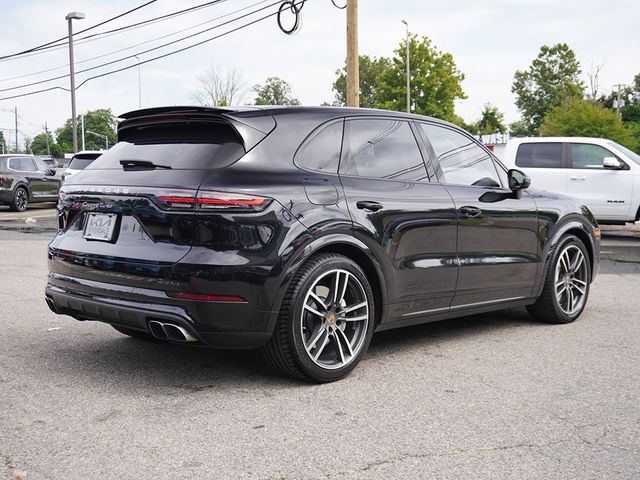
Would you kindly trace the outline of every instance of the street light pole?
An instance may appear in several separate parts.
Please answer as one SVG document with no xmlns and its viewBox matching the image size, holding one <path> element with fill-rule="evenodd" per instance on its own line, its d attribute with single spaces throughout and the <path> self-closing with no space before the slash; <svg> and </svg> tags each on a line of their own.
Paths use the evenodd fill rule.
<svg viewBox="0 0 640 480">
<path fill-rule="evenodd" d="M 139 105 L 139 109 L 141 109 L 141 68 L 140 59 L 137 54 L 133 56 L 138 60 L 138 89 Z"/>
<path fill-rule="evenodd" d="M 92 134 L 105 139 L 105 145 L 107 151 L 109 149 L 108 142 L 108 136 L 95 132 L 88 130 L 86 130 L 86 133 Z"/>
<path fill-rule="evenodd" d="M 64 17 L 68 22 L 69 55 L 70 75 L 71 102 L 72 110 L 72 118 L 73 150 L 74 155 L 77 151 L 77 131 L 76 110 L 75 87 L 74 57 L 73 50 L 73 43 L 72 20 L 75 19 L 85 19 L 85 14 L 81 12 L 71 12 Z"/>
<path fill-rule="evenodd" d="M 406 28 L 406 103 L 407 113 L 410 113 L 411 108 L 410 103 L 410 57 L 409 40 L 410 42 L 408 24 L 406 20 L 400 20 L 405 24 Z"/>
</svg>

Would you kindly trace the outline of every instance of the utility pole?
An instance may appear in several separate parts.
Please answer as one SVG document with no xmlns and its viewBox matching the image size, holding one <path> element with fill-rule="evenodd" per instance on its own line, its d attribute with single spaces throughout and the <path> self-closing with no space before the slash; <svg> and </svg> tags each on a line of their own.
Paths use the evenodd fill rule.
<svg viewBox="0 0 640 480">
<path fill-rule="evenodd" d="M 75 86 L 74 58 L 73 47 L 73 37 L 72 20 L 77 19 L 85 19 L 85 14 L 81 12 L 72 12 L 67 14 L 65 18 L 68 23 L 69 60 L 70 72 L 71 105 L 72 107 L 72 117 L 73 153 L 77 153 L 77 130 L 76 109 Z"/>
<path fill-rule="evenodd" d="M 621 100 L 620 95 L 621 97 L 621 89 L 627 85 L 624 84 L 618 84 L 613 87 L 617 89 L 617 91 L 616 112 L 619 118 L 621 118 L 621 113 L 620 108 Z"/>
<path fill-rule="evenodd" d="M 46 121 L 44 126 L 45 130 L 45 135 L 47 146 L 47 153 L 49 157 L 51 154 L 49 138 L 47 124 L 47 122 Z"/>
<path fill-rule="evenodd" d="M 400 20 L 405 24 L 406 28 L 406 108 L 408 114 L 411 110 L 410 93 L 410 53 L 409 42 L 410 40 L 409 35 L 409 31 L 408 22 L 405 20 Z"/>
<path fill-rule="evenodd" d="M 346 77 L 347 89 L 347 106 L 352 107 L 359 107 L 359 65 L 358 42 L 358 5 L 357 0 L 346 0 L 347 20 L 347 73 Z"/>
<path fill-rule="evenodd" d="M 15 107 L 15 149 L 15 153 L 18 153 L 18 120 L 17 107 Z"/>
<path fill-rule="evenodd" d="M 82 151 L 86 150 L 85 149 L 85 129 L 84 120 L 85 116 L 83 113 L 81 116 L 81 131 L 82 147 Z"/>
</svg>

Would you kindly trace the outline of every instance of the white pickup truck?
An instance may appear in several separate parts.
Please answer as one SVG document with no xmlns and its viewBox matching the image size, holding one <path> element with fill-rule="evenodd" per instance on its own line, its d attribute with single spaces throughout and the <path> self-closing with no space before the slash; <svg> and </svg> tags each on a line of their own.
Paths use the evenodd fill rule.
<svg viewBox="0 0 640 480">
<path fill-rule="evenodd" d="M 511 139 L 499 157 L 506 166 L 524 171 L 531 179 L 532 188 L 552 192 L 568 194 L 581 200 L 593 213 L 600 223 L 619 223 L 640 221 L 640 156 L 627 148 L 607 139 L 580 137 L 536 137 Z"/>
</svg>

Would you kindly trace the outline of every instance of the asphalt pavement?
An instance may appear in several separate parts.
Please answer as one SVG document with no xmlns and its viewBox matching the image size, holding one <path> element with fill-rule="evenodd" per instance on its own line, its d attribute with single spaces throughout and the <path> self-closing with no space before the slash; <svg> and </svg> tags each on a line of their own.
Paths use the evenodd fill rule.
<svg viewBox="0 0 640 480">
<path fill-rule="evenodd" d="M 210 478 L 215 479 L 353 479 L 426 478 L 435 479 L 640 479 L 640 240 L 634 235 L 604 235 L 602 267 L 583 316 L 573 324 L 558 326 L 537 324 L 521 309 L 451 320 L 376 334 L 366 357 L 348 378 L 328 385 L 311 385 L 272 374 L 255 352 L 217 351 L 130 339 L 104 324 L 78 321 L 50 313 L 42 297 L 46 276 L 46 245 L 54 230 L 43 227 L 50 219 L 42 218 L 40 230 L 22 230 L 0 223 L 0 478 L 55 479 L 133 478 L 138 479 Z"/>
</svg>

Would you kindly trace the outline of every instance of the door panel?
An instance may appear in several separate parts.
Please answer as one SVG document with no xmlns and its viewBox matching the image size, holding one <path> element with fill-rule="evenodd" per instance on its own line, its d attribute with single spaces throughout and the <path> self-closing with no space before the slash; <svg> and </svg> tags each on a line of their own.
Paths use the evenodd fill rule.
<svg viewBox="0 0 640 480">
<path fill-rule="evenodd" d="M 467 186 L 454 186 L 446 185 L 447 189 L 454 199 L 458 214 L 458 236 L 457 249 L 460 268 L 455 297 L 451 306 L 456 306 L 530 296 L 538 270 L 541 264 L 538 249 L 538 222 L 536 205 L 533 199 L 524 191 L 520 199 L 514 199 L 512 192 L 502 189 L 496 189 Z"/>
<path fill-rule="evenodd" d="M 369 246 L 383 264 L 388 291 L 389 303 L 394 304 L 390 309 L 391 321 L 406 316 L 418 315 L 430 310 L 448 309 L 454 294 L 458 270 L 456 256 L 456 217 L 452 200 L 446 190 L 439 184 L 427 184 L 347 177 L 341 177 L 349 208 L 354 224 L 354 236 Z M 365 208 L 362 202 L 377 202 L 381 207 L 377 212 Z"/>
<path fill-rule="evenodd" d="M 631 210 L 633 178 L 630 170 L 610 170 L 603 167 L 603 158 L 608 157 L 618 157 L 600 145 L 573 143 L 570 146 L 570 157 L 572 161 L 572 168 L 569 172 L 567 193 L 579 199 L 587 205 L 598 219 L 627 219 L 634 216 L 636 212 Z"/>
</svg>

